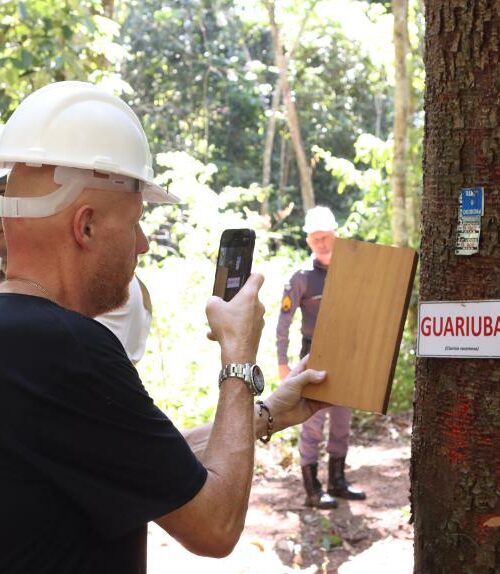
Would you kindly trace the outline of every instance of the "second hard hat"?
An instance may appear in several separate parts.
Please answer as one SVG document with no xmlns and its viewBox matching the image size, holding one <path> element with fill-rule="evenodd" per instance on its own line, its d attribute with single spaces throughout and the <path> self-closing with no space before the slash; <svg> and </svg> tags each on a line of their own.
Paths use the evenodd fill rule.
<svg viewBox="0 0 500 574">
<path fill-rule="evenodd" d="M 303 229 L 307 234 L 322 231 L 334 231 L 338 226 L 334 214 L 328 207 L 322 206 L 317 206 L 308 210 L 305 217 L 305 222 Z"/>
</svg>

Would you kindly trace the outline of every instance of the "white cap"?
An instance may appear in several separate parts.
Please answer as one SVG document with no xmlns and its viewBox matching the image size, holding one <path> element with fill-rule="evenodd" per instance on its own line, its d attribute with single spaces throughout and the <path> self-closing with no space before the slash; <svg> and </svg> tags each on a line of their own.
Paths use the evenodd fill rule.
<svg viewBox="0 0 500 574">
<path fill-rule="evenodd" d="M 328 207 L 322 206 L 317 206 L 308 210 L 305 217 L 305 223 L 302 230 L 309 234 L 322 231 L 324 232 L 333 231 L 339 227 L 332 211 Z"/>
<path fill-rule="evenodd" d="M 126 176 L 142 182 L 141 189 L 144 200 L 156 203 L 175 203 L 179 199 L 154 183 L 151 154 L 146 136 L 139 120 L 130 107 L 122 100 L 90 83 L 74 81 L 63 81 L 48 85 L 34 92 L 25 99 L 14 112 L 0 133 L 0 167 L 9 167 L 16 163 L 24 163 L 35 166 L 48 165 L 70 167 Z"/>
</svg>

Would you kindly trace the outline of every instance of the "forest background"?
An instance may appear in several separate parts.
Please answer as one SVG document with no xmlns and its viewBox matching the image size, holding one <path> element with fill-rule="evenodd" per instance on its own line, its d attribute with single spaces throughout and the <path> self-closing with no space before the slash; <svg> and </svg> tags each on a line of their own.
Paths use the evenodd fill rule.
<svg viewBox="0 0 500 574">
<path fill-rule="evenodd" d="M 205 303 L 212 290 L 218 241 L 223 228 L 245 226 L 254 228 L 258 236 L 254 267 L 267 276 L 261 295 L 268 311 L 259 356 L 270 389 L 278 383 L 274 333 L 284 284 L 293 269 L 308 256 L 302 226 L 305 209 L 315 204 L 331 206 L 340 225 L 339 235 L 378 243 L 419 246 L 424 74 L 422 60 L 423 17 L 419 0 L 404 4 L 403 22 L 398 34 L 397 1 L 317 0 L 246 1 L 242 0 L 144 0 L 140 1 L 80 0 L 1 0 L 0 5 L 0 123 L 4 123 L 21 100 L 33 90 L 55 80 L 82 80 L 97 83 L 125 99 L 140 117 L 150 141 L 158 181 L 184 200 L 179 206 L 147 206 L 144 227 L 151 240 L 150 253 L 141 259 L 139 273 L 152 293 L 155 316 L 146 354 L 138 368 L 150 393 L 180 427 L 207 422 L 213 416 L 217 394 L 218 350 L 206 337 Z M 409 410 L 413 404 L 415 316 L 411 311 L 399 355 L 389 412 Z M 300 333 L 297 320 L 292 333 L 291 362 L 298 357 Z M 296 430 L 291 428 L 284 437 L 294 439 Z M 396 65 L 402 54 L 404 71 Z"/>
</svg>

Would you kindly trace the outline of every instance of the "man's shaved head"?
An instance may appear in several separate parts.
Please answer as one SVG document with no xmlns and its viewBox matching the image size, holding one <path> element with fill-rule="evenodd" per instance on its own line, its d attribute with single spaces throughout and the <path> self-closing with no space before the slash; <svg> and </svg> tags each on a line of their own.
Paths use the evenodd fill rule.
<svg viewBox="0 0 500 574">
<path fill-rule="evenodd" d="M 41 283 L 63 304 L 92 317 L 125 303 L 128 294 L 128 285 L 133 276 L 138 254 L 147 251 L 147 242 L 138 223 L 142 213 L 142 194 L 110 190 L 84 189 L 74 202 L 55 214 L 47 217 L 4 217 L 8 254 L 7 276 L 14 278 L 42 277 L 52 275 L 52 280 L 46 279 Z M 9 178 L 6 196 L 27 198 L 44 196 L 57 190 L 60 186 L 54 182 L 54 166 L 32 167 L 17 163 Z"/>
<path fill-rule="evenodd" d="M 5 195 L 7 197 L 38 197 L 46 195 L 56 190 L 59 187 L 54 182 L 54 166 L 49 166 L 33 167 L 19 163 L 14 165 L 9 177 L 8 183 Z"/>
</svg>

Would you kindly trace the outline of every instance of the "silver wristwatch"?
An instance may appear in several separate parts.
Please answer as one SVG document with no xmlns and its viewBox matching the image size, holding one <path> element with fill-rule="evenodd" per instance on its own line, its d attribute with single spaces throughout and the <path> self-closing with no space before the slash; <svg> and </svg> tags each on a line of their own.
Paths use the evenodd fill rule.
<svg viewBox="0 0 500 574">
<path fill-rule="evenodd" d="M 243 380 L 252 395 L 260 395 L 264 389 L 264 376 L 259 366 L 251 363 L 240 364 L 242 363 L 230 363 L 225 365 L 224 365 L 219 374 L 219 387 L 224 380 L 228 378 L 238 378 Z"/>
</svg>

